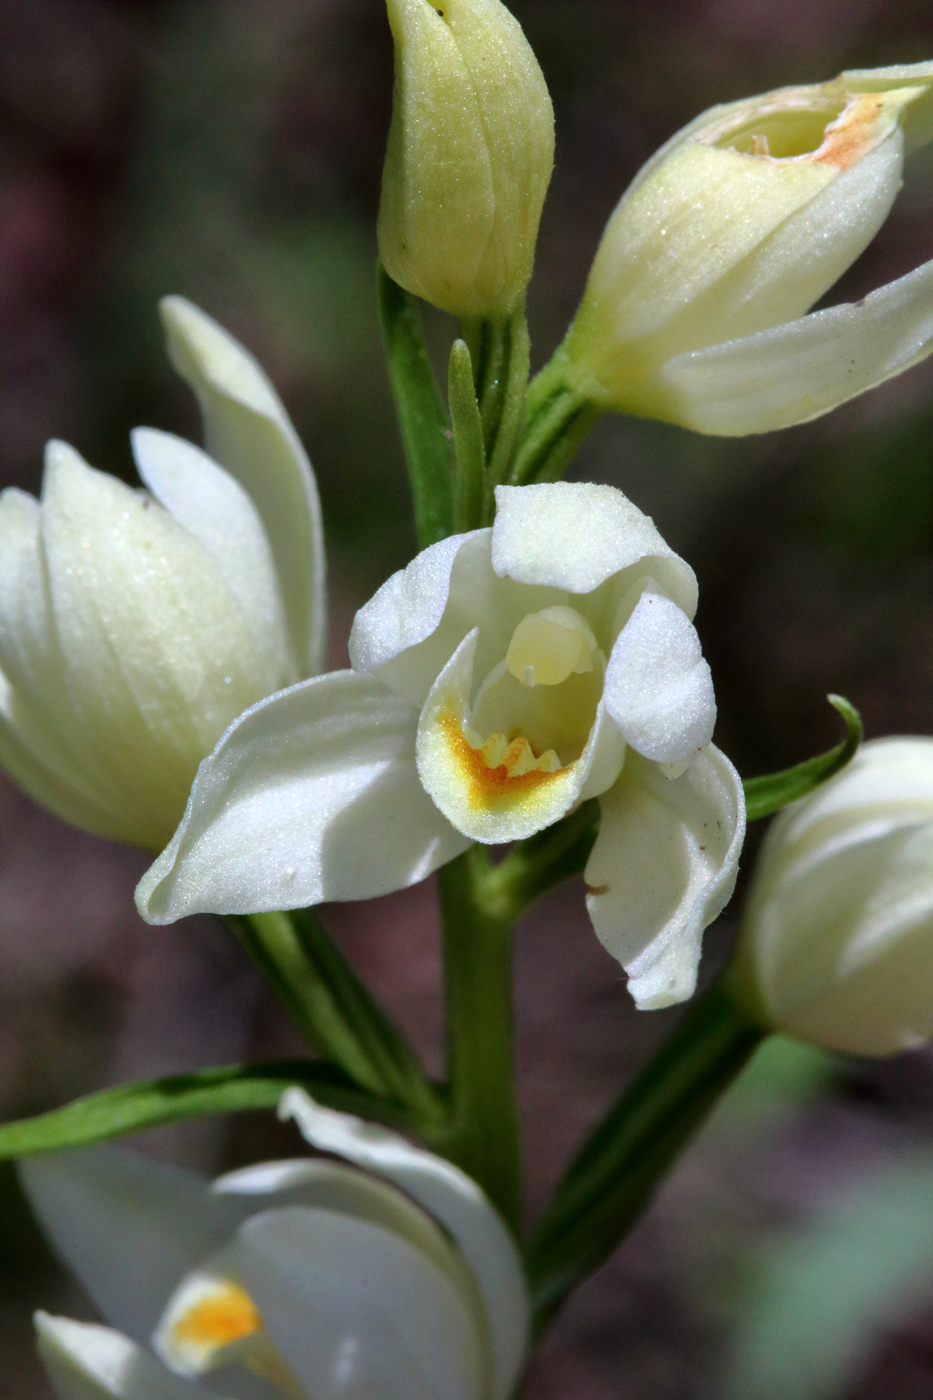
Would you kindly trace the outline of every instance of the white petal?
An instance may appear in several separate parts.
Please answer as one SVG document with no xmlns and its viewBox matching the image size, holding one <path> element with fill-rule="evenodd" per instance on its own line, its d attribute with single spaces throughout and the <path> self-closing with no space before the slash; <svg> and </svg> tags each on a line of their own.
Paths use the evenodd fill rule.
<svg viewBox="0 0 933 1400">
<path fill-rule="evenodd" d="M 156 1163 L 115 1148 L 102 1147 L 29 1158 L 20 1163 L 19 1170 L 27 1195 L 58 1254 L 70 1266 L 106 1319 L 141 1343 L 149 1338 L 174 1287 L 198 1260 L 216 1251 L 231 1236 L 247 1212 L 237 1201 L 212 1196 L 207 1182 L 193 1173 Z"/>
<path fill-rule="evenodd" d="M 430 1215 L 396 1186 L 344 1164 L 320 1159 L 292 1159 L 284 1161 L 265 1163 L 235 1171 L 215 1181 L 212 1189 L 221 1194 L 249 1198 L 251 1213 L 272 1207 L 300 1205 L 350 1216 L 395 1233 L 425 1254 L 464 1294 L 482 1319 L 486 1314 L 475 1280 L 449 1239 Z"/>
<path fill-rule="evenodd" d="M 464 640 L 438 678 L 421 712 L 417 736 L 417 765 L 422 784 L 439 808 L 457 829 L 473 840 L 496 844 L 524 838 L 560 819 L 579 798 L 589 774 L 605 723 L 602 705 L 583 753 L 576 761 L 552 771 L 533 770 L 513 777 L 504 766 L 490 767 L 480 749 L 472 747 L 463 730 L 470 727 L 469 699 L 478 634 L 475 629 Z"/>
<path fill-rule="evenodd" d="M 69 823 L 98 836 L 119 838 L 126 826 L 121 813 L 100 800 L 97 795 L 71 767 L 69 762 L 52 761 L 57 747 L 53 741 L 45 743 L 46 734 L 36 729 L 28 705 L 23 705 L 10 689 L 4 677 L 0 676 L 0 765 L 34 799 Z"/>
<path fill-rule="evenodd" d="M 813 419 L 913 366 L 933 350 L 933 260 L 861 300 L 820 311 L 778 327 L 672 359 L 662 367 L 659 377 L 664 403 L 657 415 L 700 432 L 730 436 L 770 431 Z"/>
<path fill-rule="evenodd" d="M 767 1016 L 774 1015 L 783 1030 L 844 1053 L 887 1056 L 927 1043 L 933 1033 L 933 964 L 930 953 L 933 930 L 933 822 L 893 825 L 882 834 L 866 821 L 843 841 L 828 843 L 790 866 L 770 856 L 776 845 L 769 835 L 744 918 L 755 929 L 754 940 L 744 938 L 744 962 L 753 964 L 756 993 Z"/>
<path fill-rule="evenodd" d="M 57 641 L 62 653 L 58 705 L 80 735 L 82 750 L 102 767 L 128 818 L 122 837 L 159 850 L 178 823 L 197 764 L 235 716 L 265 693 L 272 676 L 253 669 L 250 630 L 236 600 L 203 548 L 149 497 L 88 466 L 66 444 L 51 443 L 47 451 L 41 511 L 41 538 Z"/>
<path fill-rule="evenodd" d="M 293 1118 L 305 1139 L 317 1150 L 336 1154 L 395 1183 L 426 1208 L 449 1231 L 476 1278 L 484 1298 L 495 1359 L 494 1382 L 490 1400 L 507 1400 L 518 1376 L 528 1347 L 530 1318 L 527 1294 L 519 1255 L 507 1229 L 476 1183 L 459 1169 L 387 1129 L 318 1105 L 303 1091 L 295 1087 L 287 1091 L 280 1104 L 279 1116 Z"/>
<path fill-rule="evenodd" d="M 503 655 L 511 633 L 502 619 L 503 607 L 502 588 L 490 565 L 491 529 L 448 537 L 418 554 L 409 565 L 392 576 L 355 616 L 350 639 L 350 658 L 354 669 L 375 674 L 414 704 L 422 705 L 438 674 L 462 640 L 479 621 L 494 633 L 495 661 Z M 516 611 L 513 628 L 524 611 Z"/>
<path fill-rule="evenodd" d="M 691 342 L 695 346 L 736 338 L 801 317 L 828 291 L 870 243 L 887 218 L 902 183 L 904 136 L 892 111 L 892 128 L 879 145 L 838 174 L 835 179 L 780 224 L 688 311 L 684 319 L 699 329 L 702 338 Z M 685 348 L 683 339 L 668 352 L 669 356 Z"/>
<path fill-rule="evenodd" d="M 588 910 L 601 943 L 623 964 L 629 978 L 629 990 L 640 1009 L 658 1009 L 690 998 L 695 988 L 703 929 L 722 911 L 733 892 L 745 830 L 745 806 L 741 781 L 726 757 L 711 745 L 679 779 L 666 779 L 657 766 L 629 751 L 620 779 L 601 799 L 601 829 L 586 869 Z"/>
<path fill-rule="evenodd" d="M 68 699 L 61 659 L 51 618 L 47 573 L 41 548 L 39 503 L 27 494 L 11 487 L 0 494 L 0 664 L 6 677 L 1 705 L 6 722 L 0 735 L 0 758 L 21 784 L 60 815 L 104 836 L 122 832 L 122 796 L 89 748 Z"/>
<path fill-rule="evenodd" d="M 35 1317 L 39 1353 L 61 1400 L 195 1400 L 210 1393 L 170 1372 L 126 1337 L 107 1328 L 80 1323 L 39 1312 Z"/>
<path fill-rule="evenodd" d="M 614 575 L 640 564 L 639 573 L 652 576 L 692 619 L 697 605 L 697 583 L 692 569 L 666 544 L 651 520 L 615 488 L 599 484 L 560 482 L 496 488 L 496 516 L 492 534 L 492 564 L 496 573 L 523 583 L 563 588 L 574 594 L 589 593 Z"/>
<path fill-rule="evenodd" d="M 416 1249 L 392 1233 L 369 1223 L 315 1209 L 295 1207 L 265 1212 L 250 1219 L 240 1231 L 235 1254 L 245 1283 L 263 1316 L 270 1337 L 307 1394 L 318 1400 L 333 1400 L 349 1394 L 362 1400 L 482 1400 L 484 1386 L 482 1346 L 470 1313 L 450 1280 Z"/>
<path fill-rule="evenodd" d="M 702 656 L 700 643 L 694 626 L 678 606 L 651 582 L 644 589 L 615 643 L 606 672 L 604 693 L 606 707 L 627 742 L 647 759 L 673 764 L 692 762 L 710 742 L 717 714 L 710 668 Z"/>
<path fill-rule="evenodd" d="M 301 677 L 290 647 L 276 571 L 267 535 L 253 502 L 236 479 L 195 446 L 171 434 L 139 427 L 130 435 L 138 473 L 154 496 L 181 526 L 191 534 L 211 558 L 246 617 L 252 633 L 252 650 L 257 666 L 270 675 L 270 692 L 296 681 Z"/>
<path fill-rule="evenodd" d="M 322 668 L 326 642 L 325 561 L 319 499 L 310 463 L 281 402 L 260 366 L 220 325 L 185 299 L 174 295 L 162 300 L 161 309 L 172 364 L 194 389 L 203 413 L 207 452 L 243 485 L 256 507 L 266 529 L 276 563 L 295 657 L 302 672 L 312 675 Z"/>
<path fill-rule="evenodd" d="M 328 674 L 274 695 L 242 714 L 199 768 L 184 819 L 171 843 L 139 883 L 136 902 L 145 919 L 161 924 L 198 911 L 229 913 L 303 907 L 326 900 L 367 898 L 416 883 L 470 844 L 440 815 L 418 780 L 414 756 L 417 711 L 378 680 L 348 671 Z"/>
</svg>

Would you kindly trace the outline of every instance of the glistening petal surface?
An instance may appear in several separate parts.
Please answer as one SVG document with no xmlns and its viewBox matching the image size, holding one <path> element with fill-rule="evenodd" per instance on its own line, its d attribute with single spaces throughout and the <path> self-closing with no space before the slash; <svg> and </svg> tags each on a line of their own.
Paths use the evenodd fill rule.
<svg viewBox="0 0 933 1400">
<path fill-rule="evenodd" d="M 193 537 L 149 497 L 90 467 L 66 444 L 52 443 L 48 447 L 42 493 L 40 534 L 56 641 L 61 651 L 62 709 L 72 711 L 85 750 L 121 796 L 125 813 L 127 773 L 147 796 L 146 804 L 133 803 L 122 837 L 158 850 L 171 836 L 199 761 L 234 717 L 263 694 L 264 679 L 252 673 L 250 628 L 217 567 Z"/>
<path fill-rule="evenodd" d="M 508 1400 L 523 1363 L 530 1333 L 530 1313 L 522 1266 L 508 1230 L 475 1182 L 453 1165 L 415 1146 L 391 1131 L 349 1115 L 321 1107 L 303 1091 L 294 1087 L 283 1096 L 279 1116 L 293 1118 L 305 1139 L 318 1150 L 336 1154 L 395 1183 L 417 1201 L 449 1231 L 471 1269 L 483 1295 L 494 1356 L 493 1386 L 490 1400 Z"/>
<path fill-rule="evenodd" d="M 253 665 L 267 676 L 269 693 L 301 678 L 288 637 L 276 570 L 265 528 L 250 497 L 236 479 L 195 446 L 171 434 L 140 427 L 131 434 L 134 458 L 141 478 L 160 504 L 194 537 L 210 557 L 245 615 L 251 632 Z"/>
<path fill-rule="evenodd" d="M 588 909 L 598 937 L 629 974 L 629 990 L 640 1009 L 656 1009 L 688 999 L 695 989 L 703 929 L 725 908 L 734 888 L 745 829 L 745 807 L 741 781 L 727 758 L 712 745 L 678 779 L 666 779 L 658 766 L 629 751 L 622 773 L 610 791 L 602 796 L 600 832 L 585 871 Z"/>
<path fill-rule="evenodd" d="M 496 488 L 496 516 L 492 532 L 492 566 L 496 573 L 521 583 L 562 588 L 573 594 L 587 594 L 612 577 L 640 564 L 640 573 L 653 576 L 691 619 L 697 608 L 697 586 L 694 572 L 665 542 L 651 521 L 617 489 L 600 484 L 559 482 Z"/>
<path fill-rule="evenodd" d="M 711 740 L 717 714 L 710 667 L 702 656 L 698 633 L 681 609 L 653 583 L 643 588 L 635 606 L 613 647 L 605 677 L 605 705 L 627 743 L 647 758 L 664 763 L 685 764 L 693 761 Z"/>
<path fill-rule="evenodd" d="M 318 493 L 310 463 L 279 398 L 260 366 L 227 331 L 186 299 L 172 295 L 160 303 L 171 362 L 194 390 L 203 414 L 207 452 L 240 482 L 254 503 L 265 527 L 275 560 L 295 658 L 301 673 L 314 674 L 322 668 L 326 643 L 325 555 Z"/>
<path fill-rule="evenodd" d="M 148 922 L 165 923 L 197 911 L 237 913 L 308 906 L 325 900 L 367 898 L 415 883 L 466 848 L 469 842 L 447 822 L 427 796 L 417 776 L 414 754 L 417 711 L 375 678 L 346 671 L 319 677 L 262 700 L 234 723 L 198 770 L 185 816 L 172 841 L 143 878 L 137 890 L 137 905 Z"/>
<path fill-rule="evenodd" d="M 933 260 L 870 294 L 860 302 L 830 308 L 760 333 L 673 358 L 661 368 L 659 380 L 663 403 L 658 416 L 701 432 L 729 436 L 771 431 L 813 419 L 904 371 L 925 358 L 933 348 Z"/>
<path fill-rule="evenodd" d="M 128 1338 L 113 1330 L 39 1312 L 35 1318 L 39 1354 L 61 1400 L 199 1400 L 204 1400 L 208 1393 L 190 1382 L 174 1375 Z"/>
</svg>

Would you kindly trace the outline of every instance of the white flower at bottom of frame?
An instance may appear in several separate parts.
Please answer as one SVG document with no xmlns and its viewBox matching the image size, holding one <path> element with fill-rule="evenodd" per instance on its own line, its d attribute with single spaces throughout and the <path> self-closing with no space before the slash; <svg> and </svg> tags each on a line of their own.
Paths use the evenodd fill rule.
<svg viewBox="0 0 933 1400">
<path fill-rule="evenodd" d="M 266 1400 L 330 1400 L 351 1394 L 357 1400 L 507 1400 L 523 1365 L 529 1338 L 529 1305 L 520 1261 L 509 1232 L 477 1186 L 457 1168 L 384 1129 L 319 1106 L 296 1088 L 285 1094 L 280 1115 L 292 1117 L 311 1145 L 345 1161 L 288 1159 L 237 1171 L 215 1182 L 110 1147 L 33 1158 L 19 1167 L 27 1193 L 51 1241 L 113 1328 L 37 1315 L 40 1354 L 61 1400 L 193 1400 L 224 1396 Z"/>
<path fill-rule="evenodd" d="M 722 910 L 733 889 L 746 820 L 741 784 L 730 762 L 710 743 L 716 711 L 711 676 L 692 623 L 697 601 L 696 577 L 641 512 L 613 487 L 557 483 L 497 490 L 494 526 L 447 539 L 425 550 L 384 585 L 355 618 L 349 646 L 353 668 L 287 689 L 245 712 L 200 767 L 182 825 L 136 891 L 142 917 L 159 924 L 199 911 L 238 913 L 368 897 L 412 884 L 477 841 L 493 844 L 525 838 L 559 820 L 587 798 L 600 798 L 602 825 L 586 871 L 589 910 L 599 938 L 625 968 L 636 1003 L 650 1009 L 685 1000 L 694 991 L 702 931 Z"/>
</svg>

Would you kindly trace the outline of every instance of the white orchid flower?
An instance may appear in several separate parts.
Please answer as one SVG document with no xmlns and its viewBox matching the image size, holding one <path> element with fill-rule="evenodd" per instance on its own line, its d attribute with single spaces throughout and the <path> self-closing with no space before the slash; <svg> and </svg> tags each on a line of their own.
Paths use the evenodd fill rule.
<svg viewBox="0 0 933 1400">
<path fill-rule="evenodd" d="M 759 856 L 743 921 L 736 961 L 737 986 L 758 1021 L 786 1033 L 848 1054 L 886 1056 L 912 1048 L 933 1039 L 933 738 L 891 737 L 865 743 L 847 768 L 812 794 L 787 808 L 773 823 Z"/>
<path fill-rule="evenodd" d="M 627 969 L 634 998 L 648 1008 L 688 998 L 694 989 L 702 930 L 724 908 L 734 885 L 745 820 L 741 782 L 728 760 L 710 743 L 716 711 L 710 674 L 691 621 L 698 601 L 695 574 L 621 492 L 604 485 L 557 483 L 498 490 L 494 526 L 447 539 L 427 549 L 383 586 L 355 618 L 351 639 L 352 670 L 323 676 L 263 701 L 239 718 L 200 768 L 182 825 L 138 887 L 137 904 L 148 921 L 161 924 L 197 911 L 237 913 L 369 897 L 416 882 L 471 844 L 513 842 L 554 823 L 588 797 L 601 798 L 602 826 L 588 865 L 589 908 L 598 936 Z"/>
<path fill-rule="evenodd" d="M 210 455 L 171 434 L 140 428 L 131 436 L 136 463 L 147 491 L 135 490 L 89 466 L 63 442 L 48 445 L 41 502 L 14 487 L 0 494 L 0 762 L 35 799 L 82 829 L 159 850 L 177 827 L 197 766 L 233 719 L 261 697 L 320 669 L 324 644 L 324 556 L 318 499 L 310 465 L 279 399 L 258 365 L 219 325 L 182 298 L 171 297 L 161 303 L 171 359 L 199 397 Z"/>
<path fill-rule="evenodd" d="M 53 1244 L 113 1328 L 37 1315 L 39 1350 L 61 1400 L 195 1400 L 218 1395 L 240 1400 L 329 1400 L 351 1395 L 357 1400 L 508 1400 L 524 1362 L 530 1333 L 529 1304 L 520 1261 L 510 1234 L 477 1185 L 460 1170 L 387 1130 L 317 1105 L 294 1088 L 284 1095 L 279 1116 L 292 1117 L 309 1144 L 344 1161 L 291 1159 L 242 1169 L 214 1182 L 107 1147 L 27 1160 L 19 1167 L 28 1195 Z"/>
<path fill-rule="evenodd" d="M 578 393 L 603 407 L 663 419 L 706 433 L 737 435 L 781 429 L 816 417 L 918 363 L 933 350 L 933 260 L 854 303 L 805 314 L 859 256 L 886 219 L 900 186 L 905 155 L 933 137 L 933 63 L 848 72 L 828 83 L 783 89 L 708 110 L 672 138 L 640 171 L 610 218 L 593 263 L 583 301 L 561 352 L 566 380 Z"/>
</svg>

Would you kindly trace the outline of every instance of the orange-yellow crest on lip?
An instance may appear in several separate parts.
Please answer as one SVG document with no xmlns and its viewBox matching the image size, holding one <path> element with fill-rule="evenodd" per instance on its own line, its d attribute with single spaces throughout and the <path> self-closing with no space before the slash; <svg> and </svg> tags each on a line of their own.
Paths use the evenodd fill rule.
<svg viewBox="0 0 933 1400">
<path fill-rule="evenodd" d="M 176 1343 L 205 1348 L 221 1348 L 262 1331 L 263 1327 L 262 1317 L 247 1293 L 238 1284 L 227 1282 L 218 1285 L 216 1290 L 196 1303 L 177 1320 L 172 1329 Z"/>
<path fill-rule="evenodd" d="M 524 736 L 516 736 L 507 745 L 502 736 L 494 735 L 481 747 L 474 747 L 465 736 L 459 720 L 454 711 L 447 711 L 438 721 L 451 754 L 455 758 L 468 790 L 470 805 L 478 811 L 504 805 L 566 775 L 567 770 L 559 766 L 556 754 L 551 750 L 536 758 Z"/>
<path fill-rule="evenodd" d="M 813 154 L 813 160 L 821 164 L 830 165 L 843 172 L 860 160 L 876 135 L 878 121 L 885 107 L 884 99 L 877 94 L 860 94 L 843 112 L 838 118 L 827 126 L 822 144 Z"/>
</svg>

